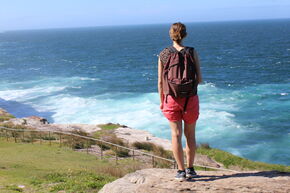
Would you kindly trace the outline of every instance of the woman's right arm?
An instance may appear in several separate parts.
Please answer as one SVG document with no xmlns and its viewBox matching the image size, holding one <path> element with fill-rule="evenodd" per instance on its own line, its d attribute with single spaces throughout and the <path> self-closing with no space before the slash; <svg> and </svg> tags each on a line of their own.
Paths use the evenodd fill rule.
<svg viewBox="0 0 290 193">
<path fill-rule="evenodd" d="M 195 49 L 194 50 L 194 56 L 196 64 L 197 77 L 198 83 L 198 84 L 202 83 L 202 76 L 200 68 L 200 62 L 199 57 Z"/>
<path fill-rule="evenodd" d="M 164 108 L 163 107 L 163 102 L 164 98 L 162 86 L 162 78 L 163 70 L 163 66 L 161 62 L 160 57 L 158 57 L 158 91 L 160 98 L 160 109 Z"/>
</svg>

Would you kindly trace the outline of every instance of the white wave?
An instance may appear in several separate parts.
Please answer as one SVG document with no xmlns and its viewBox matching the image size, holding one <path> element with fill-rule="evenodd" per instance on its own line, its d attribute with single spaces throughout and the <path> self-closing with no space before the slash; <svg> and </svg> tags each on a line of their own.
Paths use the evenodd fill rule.
<svg viewBox="0 0 290 193">
<path fill-rule="evenodd" d="M 95 78 L 83 77 L 74 77 L 80 80 L 89 80 L 93 81 L 100 80 L 99 78 Z"/>
<path fill-rule="evenodd" d="M 67 78 L 58 82 L 52 81 L 54 86 L 47 87 L 47 86 L 40 87 L 40 86 L 27 89 L 17 89 L 0 91 L 0 98 L 7 100 L 12 100 L 19 101 L 25 104 L 29 103 L 34 109 L 40 112 L 54 112 L 51 116 L 53 122 L 62 123 L 84 123 L 97 124 L 110 122 L 124 124 L 134 128 L 146 130 L 159 137 L 171 139 L 171 131 L 167 120 L 163 115 L 159 108 L 159 97 L 158 93 L 147 93 L 143 94 L 129 93 L 106 93 L 93 97 L 80 97 L 67 94 L 61 91 L 67 88 L 79 87 L 77 85 L 71 84 L 60 87 L 61 83 L 68 82 Z M 240 136 L 247 132 L 247 128 L 237 122 L 233 112 L 239 110 L 238 103 L 243 103 L 243 99 L 240 92 L 233 92 L 217 88 L 213 83 L 206 83 L 199 86 L 200 112 L 200 116 L 197 125 L 196 134 L 198 142 L 205 142 L 216 145 L 220 144 L 224 147 L 230 144 Z M 69 80 L 76 80 L 81 77 L 73 77 Z M 185 142 L 183 136 L 183 145 Z M 46 85 L 46 82 L 41 85 Z"/>
<path fill-rule="evenodd" d="M 88 98 L 73 96 L 66 94 L 50 95 L 43 99 L 38 100 L 38 104 L 34 106 L 38 111 L 56 112 L 52 116 L 54 122 L 63 123 L 86 123 L 97 124 L 110 122 L 124 124 L 134 128 L 147 130 L 157 136 L 170 139 L 171 133 L 167 120 L 159 109 L 159 98 L 158 93 L 135 94 L 133 93 L 105 93 L 95 97 Z M 200 86 L 200 117 L 197 124 L 197 135 L 198 141 L 204 141 L 212 143 L 226 135 L 233 136 L 238 135 L 244 131 L 244 127 L 235 122 L 235 115 L 229 111 L 237 108 L 234 104 L 235 99 L 225 100 L 218 94 L 214 95 L 214 93 L 220 93 L 218 88 L 209 82 Z M 21 91 L 13 91 L 16 97 L 10 97 L 0 92 L 0 96 L 10 99 L 29 98 L 39 96 L 42 90 L 32 89 Z M 232 132 L 234 128 L 235 132 Z"/>
<path fill-rule="evenodd" d="M 7 100 L 24 101 L 30 100 L 41 96 L 45 96 L 54 92 L 57 92 L 65 89 L 67 87 L 56 87 L 52 86 L 50 87 L 35 87 L 27 89 L 23 89 L 7 90 L 0 91 L 0 98 Z"/>
</svg>

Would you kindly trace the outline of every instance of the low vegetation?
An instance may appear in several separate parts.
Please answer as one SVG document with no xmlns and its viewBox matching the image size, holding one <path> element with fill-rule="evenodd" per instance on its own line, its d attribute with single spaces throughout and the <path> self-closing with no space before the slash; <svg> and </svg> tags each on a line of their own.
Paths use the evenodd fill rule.
<svg viewBox="0 0 290 193">
<path fill-rule="evenodd" d="M 3 109 L 0 108 L 0 122 L 6 121 L 12 119 L 10 118 L 14 118 L 16 117 L 11 114 L 7 112 Z"/>
<path fill-rule="evenodd" d="M 225 168 L 241 170 L 274 170 L 284 172 L 290 172 L 290 166 L 287 166 L 275 164 L 270 164 L 261 162 L 253 161 L 243 158 L 221 150 L 209 147 L 208 143 L 207 145 L 200 145 L 197 149 L 197 153 L 198 153 L 209 156 L 209 157 L 218 162 L 223 164 Z"/>
<path fill-rule="evenodd" d="M 122 125 L 109 123 L 101 126 L 99 125 L 100 128 L 102 128 L 101 130 L 97 131 L 93 134 L 93 137 L 97 139 L 101 139 L 105 141 L 123 146 L 128 147 L 128 144 L 124 143 L 124 141 L 116 136 L 114 133 L 114 129 L 115 129 L 121 126 Z M 116 153 L 117 156 L 122 157 L 128 157 L 129 155 L 129 150 L 124 149 L 122 148 L 118 148 L 114 146 L 100 142 L 96 142 L 96 144 L 100 146 L 103 150 L 109 150 L 109 149 Z"/>
<path fill-rule="evenodd" d="M 127 127 L 125 125 L 121 125 L 117 123 L 117 124 L 112 123 L 109 123 L 105 124 L 99 124 L 98 127 L 99 127 L 103 130 L 111 130 L 116 129 L 120 127 Z"/>
<path fill-rule="evenodd" d="M 63 190 L 67 192 L 97 192 L 103 185 L 138 169 L 142 168 L 141 163 L 137 161 L 133 161 L 131 158 L 119 160 L 116 165 L 115 161 L 97 159 L 94 155 L 74 151 L 69 148 L 64 147 L 60 148 L 58 144 L 52 142 L 51 146 L 46 142 L 42 143 L 41 145 L 37 143 L 16 143 L 11 139 L 7 142 L 5 138 L 0 138 L 0 192 L 57 192 Z"/>
</svg>

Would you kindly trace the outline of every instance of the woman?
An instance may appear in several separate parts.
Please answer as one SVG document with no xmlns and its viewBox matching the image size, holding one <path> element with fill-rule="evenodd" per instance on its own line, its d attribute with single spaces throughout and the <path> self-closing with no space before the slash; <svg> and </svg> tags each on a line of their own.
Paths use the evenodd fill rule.
<svg viewBox="0 0 290 193">
<path fill-rule="evenodd" d="M 170 58 L 170 48 L 165 48 L 160 52 L 158 62 L 158 90 L 160 97 L 160 108 L 165 117 L 168 119 L 171 128 L 172 140 L 172 148 L 174 156 L 178 166 L 178 171 L 174 179 L 183 180 L 194 177 L 196 174 L 193 167 L 196 146 L 195 135 L 195 130 L 196 122 L 199 116 L 199 100 L 197 94 L 189 97 L 187 104 L 185 97 L 174 97 L 170 95 L 166 95 L 166 103 L 165 100 L 163 78 L 163 67 Z M 172 24 L 169 33 L 170 37 L 173 42 L 173 49 L 181 54 L 185 49 L 191 47 L 186 47 L 182 44 L 182 40 L 186 37 L 186 26 L 180 22 Z M 189 53 L 191 54 L 195 61 L 196 81 L 196 86 L 202 82 L 202 78 L 201 74 L 199 61 L 197 53 L 193 48 L 193 51 Z M 182 144 L 181 140 L 182 136 L 182 119 L 184 122 L 184 133 L 186 137 L 186 156 L 187 164 L 185 169 L 184 160 Z M 183 110 L 184 104 L 186 107 L 186 111 Z"/>
</svg>

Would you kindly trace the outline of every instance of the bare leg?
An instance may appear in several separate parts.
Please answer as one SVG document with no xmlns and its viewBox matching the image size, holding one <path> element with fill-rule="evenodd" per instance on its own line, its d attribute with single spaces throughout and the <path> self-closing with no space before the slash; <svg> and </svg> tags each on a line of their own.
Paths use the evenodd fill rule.
<svg viewBox="0 0 290 193">
<path fill-rule="evenodd" d="M 192 167 L 194 162 L 195 152 L 196 148 L 195 131 L 196 122 L 189 124 L 184 123 L 184 133 L 186 137 L 186 153 L 187 167 Z"/>
<path fill-rule="evenodd" d="M 182 121 L 173 122 L 169 121 L 169 124 L 171 128 L 172 140 L 172 148 L 173 154 L 177 163 L 179 171 L 180 170 L 184 170 L 184 161 L 183 150 L 181 141 L 182 135 Z"/>
</svg>

